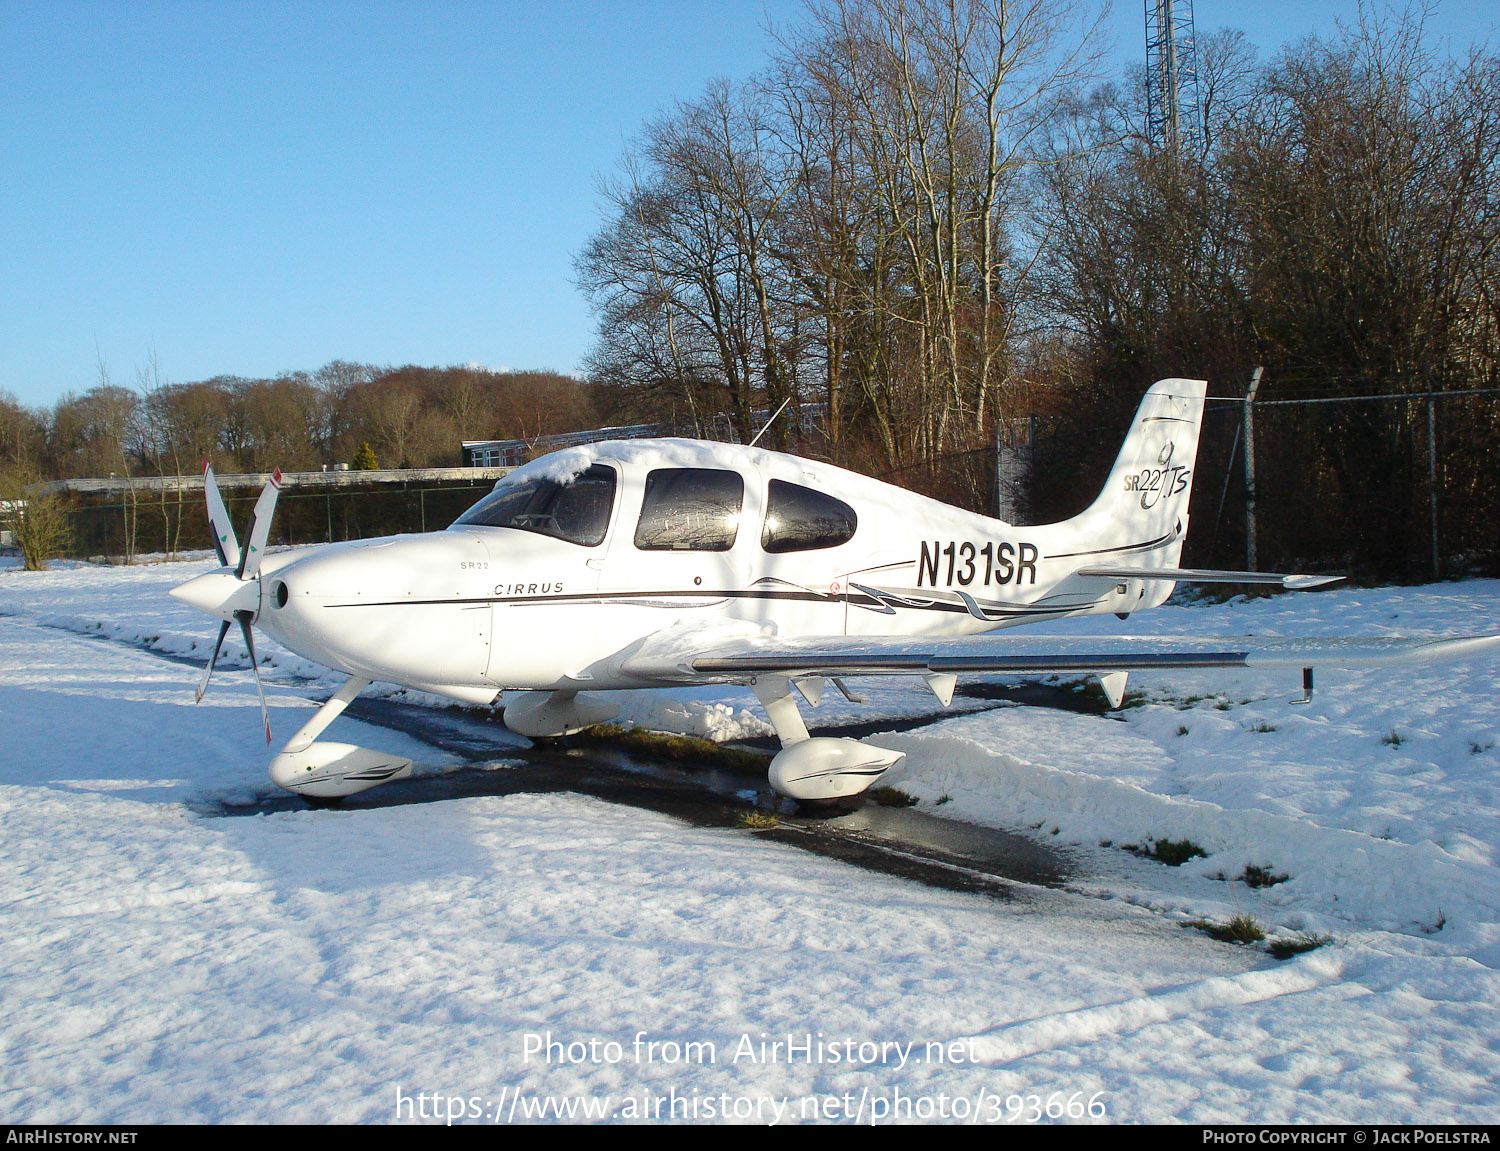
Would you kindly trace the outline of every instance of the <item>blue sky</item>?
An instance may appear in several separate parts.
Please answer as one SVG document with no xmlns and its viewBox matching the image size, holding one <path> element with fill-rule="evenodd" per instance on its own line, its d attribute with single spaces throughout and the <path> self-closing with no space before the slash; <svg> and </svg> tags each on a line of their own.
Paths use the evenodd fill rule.
<svg viewBox="0 0 1500 1151">
<path fill-rule="evenodd" d="M 576 370 L 592 339 L 592 317 L 572 282 L 571 260 L 602 220 L 596 186 L 646 119 L 716 76 L 746 77 L 765 62 L 768 19 L 784 25 L 801 11 L 799 0 L 432 0 L 426 3 L 78 3 L 65 0 L 0 0 L 0 389 L 36 406 L 96 384 L 101 359 L 115 382 L 130 385 L 152 354 L 169 381 L 314 369 L 331 359 Z M 1283 42 L 1354 17 L 1355 3 L 1196 2 L 1198 30 L 1237 26 L 1268 56 Z M 1447 3 L 1432 26 L 1459 46 L 1495 35 L 1496 5 Z M 1110 19 L 1121 67 L 1143 55 L 1141 0 L 1121 0 Z"/>
</svg>

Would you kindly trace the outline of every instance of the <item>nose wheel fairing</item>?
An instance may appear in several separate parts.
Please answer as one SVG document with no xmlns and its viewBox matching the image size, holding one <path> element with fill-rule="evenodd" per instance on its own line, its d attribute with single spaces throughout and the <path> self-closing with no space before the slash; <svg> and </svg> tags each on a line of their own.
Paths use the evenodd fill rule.
<svg viewBox="0 0 1500 1151">
<path fill-rule="evenodd" d="M 413 764 L 409 759 L 344 743 L 314 742 L 298 753 L 281 753 L 272 760 L 269 769 L 270 778 L 282 788 L 307 797 L 323 799 L 348 796 L 409 775 Z"/>
<path fill-rule="evenodd" d="M 327 799 L 351 795 L 410 774 L 412 760 L 344 743 L 320 742 L 315 740 L 371 681 L 355 675 L 349 679 L 288 742 L 270 764 L 269 772 L 272 779 L 280 787 L 311 798 Z"/>
</svg>

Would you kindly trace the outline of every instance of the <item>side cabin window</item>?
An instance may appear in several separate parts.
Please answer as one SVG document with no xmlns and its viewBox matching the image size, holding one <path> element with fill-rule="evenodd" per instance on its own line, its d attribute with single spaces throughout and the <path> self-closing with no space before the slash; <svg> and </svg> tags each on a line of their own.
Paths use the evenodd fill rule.
<svg viewBox="0 0 1500 1151">
<path fill-rule="evenodd" d="M 615 470 L 607 465 L 595 464 L 576 477 L 564 482 L 543 478 L 518 479 L 514 484 L 504 480 L 486 497 L 457 519 L 454 525 L 506 527 L 535 533 L 587 547 L 598 546 L 605 537 L 616 494 L 617 480 Z"/>
<path fill-rule="evenodd" d="M 672 468 L 652 470 L 647 476 L 641 514 L 634 536 L 635 547 L 642 550 L 728 551 L 737 537 L 743 500 L 743 479 L 737 472 L 717 469 Z"/>
<path fill-rule="evenodd" d="M 832 548 L 848 542 L 856 532 L 857 518 L 854 509 L 844 502 L 817 490 L 772 478 L 769 485 L 766 517 L 761 539 L 763 550 L 774 554 Z"/>
</svg>

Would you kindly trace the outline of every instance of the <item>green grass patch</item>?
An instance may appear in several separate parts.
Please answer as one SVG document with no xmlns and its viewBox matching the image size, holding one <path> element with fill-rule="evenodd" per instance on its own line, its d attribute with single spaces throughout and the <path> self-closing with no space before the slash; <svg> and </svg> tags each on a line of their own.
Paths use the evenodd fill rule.
<svg viewBox="0 0 1500 1151">
<path fill-rule="evenodd" d="M 718 744 L 702 738 L 653 731 L 641 728 L 629 728 L 614 724 L 599 724 L 566 738 L 576 743 L 609 744 L 649 757 L 678 763 L 710 765 L 752 772 L 765 772 L 770 757 L 752 750 Z"/>
<path fill-rule="evenodd" d="M 1219 941 L 1244 945 L 1257 943 L 1265 939 L 1265 933 L 1248 914 L 1240 914 L 1233 917 L 1226 923 L 1219 923 L 1203 920 L 1195 920 L 1188 922 L 1190 926 Z"/>
<path fill-rule="evenodd" d="M 1256 865 L 1249 865 L 1238 879 L 1248 886 L 1254 888 L 1270 887 L 1288 881 L 1288 874 L 1277 873 L 1269 868 Z"/>
<path fill-rule="evenodd" d="M 1206 857 L 1207 853 L 1202 847 L 1189 840 L 1162 840 L 1149 841 L 1147 845 L 1129 845 L 1125 849 L 1137 855 L 1171 866 L 1181 866 L 1193 858 Z"/>
<path fill-rule="evenodd" d="M 869 794 L 880 806 L 901 808 L 915 806 L 918 802 L 917 798 L 896 788 L 888 786 L 882 786 L 873 789 Z"/>
<path fill-rule="evenodd" d="M 1246 729 L 1251 732 L 1258 733 L 1268 733 L 1277 731 L 1277 726 L 1262 719 L 1246 725 Z"/>
<path fill-rule="evenodd" d="M 1227 710 L 1234 706 L 1226 697 L 1219 693 L 1199 693 L 1185 696 L 1178 699 L 1174 705 L 1177 710 L 1188 710 L 1205 703 L 1212 704 L 1217 710 Z"/>
<path fill-rule="evenodd" d="M 1381 740 L 1382 744 L 1390 746 L 1394 748 L 1401 746 L 1407 740 L 1396 729 L 1392 728 Z"/>
<path fill-rule="evenodd" d="M 1290 938 L 1281 938 L 1270 941 L 1266 949 L 1270 955 L 1279 960 L 1285 960 L 1300 954 L 1321 948 L 1332 941 L 1332 936 L 1327 934 L 1318 934 L 1304 933 Z"/>
<path fill-rule="evenodd" d="M 741 815 L 738 821 L 739 828 L 755 831 L 773 830 L 779 826 L 779 821 L 775 814 L 754 810 Z"/>
</svg>

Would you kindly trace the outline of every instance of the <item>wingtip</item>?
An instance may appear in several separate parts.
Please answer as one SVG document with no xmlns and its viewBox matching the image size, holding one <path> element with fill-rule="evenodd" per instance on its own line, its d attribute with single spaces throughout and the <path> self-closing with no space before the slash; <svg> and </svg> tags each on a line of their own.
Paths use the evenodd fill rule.
<svg viewBox="0 0 1500 1151">
<path fill-rule="evenodd" d="M 1311 575 L 1295 574 L 1283 577 L 1282 582 L 1283 587 L 1289 590 L 1307 590 L 1343 581 L 1347 577 L 1340 575 Z"/>
</svg>

